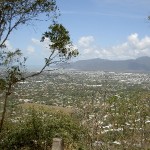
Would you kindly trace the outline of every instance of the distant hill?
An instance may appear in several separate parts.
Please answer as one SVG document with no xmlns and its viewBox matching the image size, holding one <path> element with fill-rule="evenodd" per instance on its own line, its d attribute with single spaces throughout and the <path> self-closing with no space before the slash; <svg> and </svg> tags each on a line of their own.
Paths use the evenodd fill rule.
<svg viewBox="0 0 150 150">
<path fill-rule="evenodd" d="M 123 72 L 150 72 L 150 57 L 144 56 L 145 57 L 140 57 L 136 59 L 122 60 L 110 60 L 97 58 L 95 59 L 84 60 L 80 60 L 76 62 L 69 64 L 65 65 L 65 68 L 72 69 L 80 70 L 85 71 L 106 71 Z"/>
</svg>

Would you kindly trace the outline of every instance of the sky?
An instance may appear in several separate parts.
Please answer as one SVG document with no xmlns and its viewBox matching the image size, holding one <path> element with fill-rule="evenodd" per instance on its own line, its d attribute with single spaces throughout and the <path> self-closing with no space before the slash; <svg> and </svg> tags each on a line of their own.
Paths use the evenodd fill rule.
<svg viewBox="0 0 150 150">
<path fill-rule="evenodd" d="M 79 51 L 79 56 L 74 60 L 79 60 L 97 58 L 116 60 L 135 59 L 142 56 L 150 56 L 150 21 L 147 19 L 150 14 L 150 0 L 99 0 L 57 0 L 57 6 L 59 7 L 61 15 L 58 19 L 58 22 L 63 24 L 69 31 L 71 39 L 74 45 Z M 40 40 L 42 35 L 47 29 L 51 22 L 47 21 L 48 22 L 37 22 L 32 26 L 21 26 L 18 30 L 14 32 L 7 42 L 7 45 L 12 49 L 16 48 L 20 48 L 28 59 L 28 64 L 41 64 L 46 56 L 48 56 L 49 52 L 47 48 L 45 48 L 47 43 L 41 43 Z"/>
</svg>

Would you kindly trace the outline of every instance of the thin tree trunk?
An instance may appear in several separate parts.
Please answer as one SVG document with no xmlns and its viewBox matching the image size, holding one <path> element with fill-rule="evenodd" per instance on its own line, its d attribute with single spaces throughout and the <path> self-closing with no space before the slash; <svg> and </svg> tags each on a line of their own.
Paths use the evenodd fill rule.
<svg viewBox="0 0 150 150">
<path fill-rule="evenodd" d="M 8 97 L 10 94 L 11 88 L 11 84 L 10 84 L 6 93 L 5 92 L 5 96 L 3 108 L 2 117 L 0 123 L 0 133 L 1 133 L 3 126 L 5 118 L 6 110 Z"/>
</svg>

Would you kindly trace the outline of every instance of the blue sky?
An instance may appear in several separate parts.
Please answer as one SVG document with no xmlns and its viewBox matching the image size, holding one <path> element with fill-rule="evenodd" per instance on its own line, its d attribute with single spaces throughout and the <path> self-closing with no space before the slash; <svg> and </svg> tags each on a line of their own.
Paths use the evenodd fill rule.
<svg viewBox="0 0 150 150">
<path fill-rule="evenodd" d="M 150 56 L 150 22 L 147 18 L 150 13 L 150 0 L 123 0 L 125 1 L 117 0 L 57 0 L 57 4 L 60 10 L 61 16 L 57 19 L 61 23 L 69 30 L 71 38 L 74 44 L 78 49 L 80 54 L 76 60 L 83 59 L 100 58 L 117 60 L 124 59 L 133 59 L 142 56 Z M 12 48 L 18 48 L 23 49 L 24 55 L 28 57 L 28 64 L 40 64 L 48 54 L 48 51 L 45 47 L 46 43 L 43 44 L 39 42 L 42 34 L 46 30 L 50 23 L 51 22 L 37 22 L 34 26 L 22 27 L 17 30 L 13 34 L 10 38 L 8 45 Z"/>
</svg>

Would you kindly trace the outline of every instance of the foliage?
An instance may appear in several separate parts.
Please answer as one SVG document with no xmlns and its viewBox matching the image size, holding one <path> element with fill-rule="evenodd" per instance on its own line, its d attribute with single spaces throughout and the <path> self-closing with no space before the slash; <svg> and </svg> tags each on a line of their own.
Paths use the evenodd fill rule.
<svg viewBox="0 0 150 150">
<path fill-rule="evenodd" d="M 65 147 L 69 150 L 70 149 L 71 150 L 81 148 L 85 146 L 80 144 L 86 136 L 86 132 L 80 124 L 77 119 L 76 120 L 73 116 L 67 115 L 65 115 L 60 112 L 56 113 L 49 113 L 42 111 L 36 111 L 32 109 L 26 113 L 26 117 L 22 117 L 18 119 L 19 115 L 15 120 L 15 118 L 9 123 L 5 126 L 5 130 L 2 132 L 1 136 L 0 148 L 6 150 L 26 148 L 33 149 L 37 149 L 42 150 L 46 148 L 52 144 L 52 138 L 58 137 L 63 139 Z"/>
<path fill-rule="evenodd" d="M 133 92 L 135 91 L 129 92 L 131 91 L 124 93 L 116 95 L 106 100 L 105 103 L 101 104 L 99 112 L 95 113 L 93 118 L 87 120 L 87 124 L 84 124 L 91 130 L 90 133 L 91 137 L 96 149 L 98 147 L 104 149 L 125 149 L 129 150 L 132 149 L 134 150 L 147 149 L 150 147 L 149 143 L 150 139 L 149 133 L 150 127 L 149 123 L 150 115 L 150 106 L 149 108 L 150 97 L 149 93 L 137 91 Z M 95 141 L 97 141 L 101 144 L 96 145 Z"/>
<path fill-rule="evenodd" d="M 14 29 L 16 29 L 21 25 L 25 24 L 29 24 L 34 20 L 38 20 L 39 15 L 41 14 L 45 14 L 45 16 L 49 17 L 52 12 L 53 16 L 57 16 L 56 13 L 57 8 L 55 0 L 16 0 L 1 0 L 0 3 L 0 9 L 1 7 L 0 14 L 0 46 L 1 48 L 6 46 L 6 44 L 5 43 L 8 38 Z"/>
<path fill-rule="evenodd" d="M 59 55 L 59 58 L 62 58 L 63 56 L 68 59 L 72 57 L 72 56 L 76 56 L 78 55 L 78 51 L 75 49 L 74 49 L 72 44 L 70 40 L 69 32 L 64 28 L 62 24 L 54 24 L 49 27 L 49 31 L 48 31 L 44 33 L 42 39 L 41 38 L 42 43 L 45 39 L 49 39 L 50 42 L 49 47 L 51 51 L 52 49 L 52 53 L 56 53 L 56 55 Z M 46 58 L 46 62 L 48 63 L 51 61 L 47 59 Z M 57 53 L 55 52 L 58 51 Z M 55 55 L 54 57 L 56 57 Z"/>
</svg>

